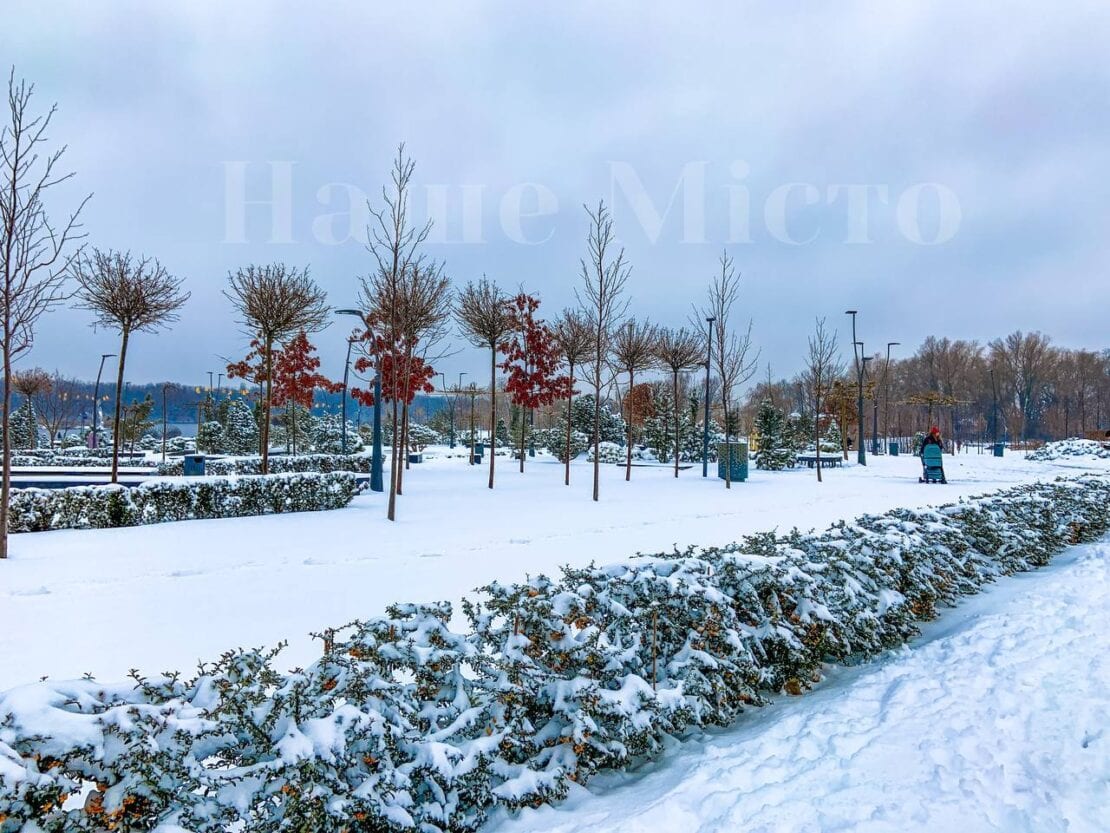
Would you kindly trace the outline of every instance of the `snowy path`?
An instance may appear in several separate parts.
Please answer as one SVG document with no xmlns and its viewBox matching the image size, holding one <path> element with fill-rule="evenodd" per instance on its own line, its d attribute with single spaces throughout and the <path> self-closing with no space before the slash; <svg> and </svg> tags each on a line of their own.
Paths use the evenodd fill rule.
<svg viewBox="0 0 1110 833">
<path fill-rule="evenodd" d="M 12 536 L 12 558 L 0 566 L 0 690 L 45 676 L 74 679 L 87 671 L 104 680 L 120 680 L 132 666 L 151 674 L 170 669 L 193 670 L 198 659 L 212 659 L 228 648 L 291 642 L 279 667 L 299 666 L 317 657 L 321 645 L 307 636 L 328 626 L 380 614 L 390 602 L 457 600 L 488 580 L 519 581 L 528 573 L 555 572 L 561 564 L 609 563 L 673 546 L 725 544 L 747 533 L 776 528 L 817 528 L 866 512 L 945 501 L 1078 470 L 1047 463 L 968 454 L 948 460 L 949 487 L 918 485 L 919 464 L 911 457 L 876 458 L 870 466 L 831 470 L 819 485 L 812 470 L 753 472 L 751 480 L 727 492 L 716 479 L 702 480 L 699 467 L 683 471 L 677 482 L 666 469 L 636 468 L 629 484 L 618 466 L 604 466 L 601 503 L 589 500 L 590 465 L 576 464 L 571 487 L 564 487 L 559 463 L 536 460 L 522 476 L 507 460 L 500 460 L 496 490 L 485 489 L 486 472 L 456 460 L 435 460 L 408 471 L 397 524 L 385 521 L 381 495 L 363 494 L 347 510 L 268 517 L 184 522 L 117 530 L 65 531 Z"/>
<path fill-rule="evenodd" d="M 829 833 L 834 830 L 861 833 L 1103 833 L 1110 828 L 1110 565 L 1110 539 L 1099 544 L 1075 547 L 1047 569 L 1007 579 L 934 622 L 921 640 L 873 665 L 841 671 L 811 694 L 752 713 L 734 729 L 679 746 L 640 773 L 602 776 L 558 807 L 532 811 L 490 826 L 490 833 L 726 833 Z"/>
</svg>

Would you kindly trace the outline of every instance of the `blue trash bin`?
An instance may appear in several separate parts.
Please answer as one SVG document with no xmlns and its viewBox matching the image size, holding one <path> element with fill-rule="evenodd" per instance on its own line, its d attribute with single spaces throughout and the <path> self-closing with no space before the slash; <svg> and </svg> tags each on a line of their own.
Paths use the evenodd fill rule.
<svg viewBox="0 0 1110 833">
<path fill-rule="evenodd" d="M 717 463 L 719 479 L 726 480 L 726 462 L 731 458 L 730 475 L 728 479 L 732 482 L 745 482 L 748 477 L 748 447 L 746 443 L 731 443 L 731 455 L 728 454 L 728 446 L 721 442 L 717 447 L 718 458 Z"/>
<path fill-rule="evenodd" d="M 205 454 L 188 454 L 183 457 L 183 474 L 186 476 L 205 476 Z"/>
<path fill-rule="evenodd" d="M 1004 455 L 1005 444 L 1000 442 L 993 445 L 993 456 L 998 457 L 1003 457 Z"/>
<path fill-rule="evenodd" d="M 892 441 L 888 443 L 888 452 L 890 456 L 898 456 L 900 452 L 899 445 L 896 441 Z"/>
</svg>

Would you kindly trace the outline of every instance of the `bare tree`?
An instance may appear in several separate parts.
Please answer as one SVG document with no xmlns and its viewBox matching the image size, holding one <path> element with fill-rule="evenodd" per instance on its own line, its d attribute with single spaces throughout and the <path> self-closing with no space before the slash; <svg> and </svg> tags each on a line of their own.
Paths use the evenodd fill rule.
<svg viewBox="0 0 1110 833">
<path fill-rule="evenodd" d="M 563 359 L 568 367 L 568 372 L 571 382 L 571 390 L 567 400 L 566 423 L 566 440 L 565 485 L 569 485 L 570 479 L 572 420 L 572 408 L 575 391 L 573 387 L 575 382 L 575 368 L 587 361 L 593 348 L 593 335 L 589 321 L 581 311 L 566 309 L 556 323 L 554 329 L 554 338 Z"/>
<path fill-rule="evenodd" d="M 594 392 L 594 420 L 593 441 L 594 445 L 593 500 L 599 500 L 600 459 L 599 450 L 602 389 L 605 385 L 612 334 L 627 310 L 627 300 L 621 298 L 632 266 L 626 262 L 623 248 L 617 249 L 611 214 L 602 200 L 594 210 L 584 205 L 589 221 L 586 256 L 579 262 L 583 286 L 581 291 L 576 290 L 576 296 L 590 327 L 592 342 L 587 379 Z"/>
<path fill-rule="evenodd" d="M 821 418 L 826 400 L 835 380 L 843 374 L 845 369 L 839 358 L 836 331 L 829 333 L 826 327 L 824 317 L 816 320 L 815 334 L 809 338 L 808 353 L 802 379 L 814 411 L 817 482 L 822 482 L 821 455 Z"/>
<path fill-rule="evenodd" d="M 398 281 L 391 280 L 380 270 L 363 282 L 362 302 L 370 311 L 370 319 L 377 321 L 390 319 L 396 322 L 396 335 L 399 348 L 402 390 L 396 392 L 400 398 L 400 432 L 398 437 L 401 457 L 397 469 L 396 494 L 403 494 L 403 472 L 408 464 L 408 434 L 410 415 L 411 384 L 414 361 L 417 357 L 430 364 L 430 351 L 446 337 L 452 309 L 450 283 L 439 263 L 415 259 Z"/>
<path fill-rule="evenodd" d="M 617 329 L 612 338 L 612 356 L 613 364 L 619 372 L 628 373 L 629 383 L 626 399 L 628 403 L 626 462 L 626 481 L 630 480 L 631 471 L 634 419 L 633 403 L 635 384 L 635 373 L 653 368 L 656 362 L 656 343 L 659 329 L 647 321 L 637 323 L 634 319 L 630 319 Z"/>
<path fill-rule="evenodd" d="M 710 286 L 707 304 L 692 322 L 707 336 L 706 328 L 711 326 L 714 339 L 711 361 L 719 379 L 721 400 L 725 424 L 726 466 L 725 486 L 731 488 L 731 437 L 733 430 L 730 418 L 734 392 L 754 375 L 758 364 L 759 350 L 752 355 L 751 320 L 742 336 L 732 330 L 732 316 L 740 292 L 740 277 L 728 252 L 723 252 L 720 261 L 721 270 Z"/>
<path fill-rule="evenodd" d="M 484 277 L 477 284 L 470 282 L 458 295 L 455 307 L 455 318 L 461 330 L 473 345 L 490 349 L 491 360 L 490 405 L 490 461 L 488 486 L 491 490 L 494 485 L 495 463 L 494 435 L 497 409 L 496 390 L 497 351 L 498 346 L 511 329 L 511 320 L 507 307 L 508 298 L 495 284 Z"/>
<path fill-rule="evenodd" d="M 264 265 L 250 265 L 229 275 L 229 288 L 223 292 L 234 306 L 248 335 L 257 339 L 262 348 L 262 361 L 264 368 L 265 390 L 262 400 L 262 419 L 260 444 L 262 456 L 261 469 L 263 474 L 268 473 L 269 442 L 272 406 L 272 390 L 274 366 L 274 346 L 303 331 L 307 333 L 317 332 L 326 326 L 329 312 L 325 293 L 310 276 L 308 270 L 277 263 Z"/>
<path fill-rule="evenodd" d="M 24 402 L 30 404 L 30 412 L 33 424 L 27 427 L 31 430 L 29 439 L 37 440 L 40 414 L 38 410 L 38 398 L 51 387 L 50 375 L 40 368 L 32 368 L 21 371 L 13 371 L 12 389 L 23 398 Z M 33 442 L 30 447 L 33 448 L 37 447 L 37 442 Z M 51 439 L 51 448 L 54 443 Z"/>
<path fill-rule="evenodd" d="M 1047 399 L 1046 390 L 1058 359 L 1058 355 L 1051 345 L 1051 340 L 1048 336 L 1038 332 L 1025 333 L 1016 330 L 1005 338 L 992 341 L 989 346 L 991 366 L 995 368 L 1009 404 L 1020 416 L 1023 439 L 1036 434 Z"/>
<path fill-rule="evenodd" d="M 56 370 L 52 377 L 47 377 L 47 384 L 32 395 L 35 410 L 50 435 L 50 447 L 54 449 L 57 436 L 62 435 L 72 427 L 76 417 L 79 386 L 75 379 L 64 377 Z"/>
<path fill-rule="evenodd" d="M 659 365 L 669 370 L 672 376 L 672 384 L 675 449 L 674 476 L 679 477 L 679 459 L 681 446 L 680 435 L 680 420 L 679 381 L 680 374 L 703 366 L 701 341 L 697 334 L 685 328 L 661 328 L 656 340 L 654 354 Z"/>
<path fill-rule="evenodd" d="M 420 251 L 432 227 L 430 220 L 418 225 L 411 220 L 409 200 L 415 161 L 406 154 L 403 142 L 399 146 L 391 168 L 390 183 L 382 187 L 380 207 L 368 206 L 371 218 L 367 231 L 367 248 L 374 261 L 374 271 L 362 281 L 363 302 L 370 308 L 369 320 L 378 327 L 380 349 L 374 352 L 380 362 L 383 351 L 388 353 L 394 376 L 400 371 L 407 379 L 416 345 L 409 342 L 416 313 L 412 312 L 415 275 L 438 275 L 438 268 L 428 263 Z M 387 512 L 388 520 L 396 520 L 396 496 L 403 483 L 400 471 L 407 457 L 403 457 L 403 415 L 398 397 L 391 397 L 394 432 L 391 447 L 390 487 Z"/>
<path fill-rule="evenodd" d="M 45 202 L 52 188 L 74 176 L 57 170 L 65 147 L 49 153 L 45 151 L 46 135 L 56 109 L 54 105 L 43 115 L 34 116 L 29 110 L 34 87 L 21 80 L 17 84 L 13 68 L 8 83 L 8 120 L 0 130 L 0 351 L 3 363 L 3 396 L 0 405 L 2 472 L 0 479 L 0 558 L 7 558 L 11 449 L 10 422 L 13 363 L 33 346 L 35 325 L 43 314 L 67 297 L 64 285 L 70 266 L 81 249 L 75 244 L 84 236 L 77 218 L 90 197 L 85 197 L 63 223 L 56 225 L 50 220 Z"/>
<path fill-rule="evenodd" d="M 191 295 L 181 290 L 182 280 L 171 275 L 156 259 L 143 257 L 134 260 L 129 252 L 94 250 L 91 255 L 83 256 L 74 263 L 74 274 L 79 285 L 79 307 L 93 312 L 95 317 L 93 324 L 116 330 L 121 336 L 117 374 L 111 482 L 118 481 L 118 460 L 121 442 L 121 416 L 123 381 L 128 345 L 132 334 L 139 332 L 154 332 L 178 319 L 177 313 Z"/>
</svg>

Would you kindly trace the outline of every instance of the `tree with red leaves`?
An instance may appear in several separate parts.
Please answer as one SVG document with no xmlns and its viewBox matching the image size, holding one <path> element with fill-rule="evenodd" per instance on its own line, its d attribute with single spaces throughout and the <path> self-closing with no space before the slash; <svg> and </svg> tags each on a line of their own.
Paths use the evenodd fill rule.
<svg viewBox="0 0 1110 833">
<path fill-rule="evenodd" d="M 394 437 L 390 445 L 400 443 L 400 448 L 408 450 L 408 410 L 418 393 L 432 393 L 435 389 L 431 381 L 436 375 L 433 367 L 421 356 L 406 358 L 402 351 L 391 349 L 384 337 L 380 336 L 371 340 L 368 333 L 363 332 L 360 339 L 371 343 L 366 349 L 367 354 L 357 359 L 353 367 L 357 373 L 365 373 L 374 367 L 373 356 L 377 356 L 380 367 L 382 398 L 384 402 L 397 402 L 402 406 L 401 425 L 393 427 Z M 373 391 L 352 388 L 351 397 L 361 404 L 370 407 L 374 405 Z M 399 481 L 397 487 L 400 495 L 402 486 Z"/>
<path fill-rule="evenodd" d="M 558 375 L 561 359 L 561 353 L 552 329 L 535 316 L 540 304 L 538 299 L 522 292 L 507 301 L 505 305 L 507 318 L 510 324 L 509 333 L 497 348 L 505 357 L 498 368 L 507 373 L 506 390 L 512 402 L 523 410 L 522 420 L 529 420 L 535 408 L 571 396 L 574 382 L 569 375 Z M 526 430 L 524 421 L 520 434 L 519 471 L 524 472 Z"/>
<path fill-rule="evenodd" d="M 382 399 L 387 402 L 397 401 L 405 405 L 410 405 L 418 393 L 432 393 L 435 389 L 431 381 L 436 374 L 433 368 L 422 357 L 414 356 L 408 363 L 402 355 L 394 362 L 394 352 L 382 343 L 385 339 L 378 337 L 366 350 L 368 354 L 358 358 L 354 364 L 354 370 L 358 373 L 365 373 L 373 369 L 375 363 L 372 356 L 377 356 L 380 364 Z M 371 407 L 375 404 L 372 390 L 353 388 L 350 395 L 363 406 Z M 406 384 L 404 370 L 407 363 L 409 367 L 408 380 Z M 370 341 L 366 333 L 362 333 L 361 340 Z M 395 366 L 399 372 L 394 371 Z"/>
<path fill-rule="evenodd" d="M 276 406 L 285 406 L 293 454 L 296 453 L 296 410 L 298 406 L 311 410 L 316 390 L 321 390 L 334 393 L 342 390 L 342 384 L 333 382 L 318 372 L 321 362 L 305 332 L 301 331 L 277 353 L 274 365 L 274 379 L 273 402 Z"/>
<path fill-rule="evenodd" d="M 279 407 L 285 404 L 291 425 L 290 435 L 295 439 L 295 406 L 311 408 L 316 389 L 334 393 L 342 390 L 342 384 L 333 382 L 318 372 L 321 363 L 305 332 L 301 331 L 291 340 L 280 348 L 270 351 L 273 364 L 272 404 Z M 228 378 L 239 378 L 260 385 L 266 380 L 265 346 L 259 339 L 251 340 L 251 349 L 241 361 L 227 364 Z"/>
</svg>

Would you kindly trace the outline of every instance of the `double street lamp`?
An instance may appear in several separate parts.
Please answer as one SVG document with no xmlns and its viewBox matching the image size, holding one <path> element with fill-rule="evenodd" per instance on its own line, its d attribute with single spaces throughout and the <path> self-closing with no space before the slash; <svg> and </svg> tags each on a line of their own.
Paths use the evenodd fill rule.
<svg viewBox="0 0 1110 833">
<path fill-rule="evenodd" d="M 381 413 L 381 379 L 380 362 L 375 355 L 374 366 L 373 397 L 373 423 L 370 489 L 377 492 L 383 492 L 383 463 Z M 345 453 L 347 428 L 346 415 L 346 403 L 349 393 L 347 385 L 349 377 L 349 371 L 351 347 L 354 339 L 350 338 L 348 342 L 347 358 L 345 363 L 342 408 L 342 446 Z M 366 328 L 368 336 L 373 340 L 373 333 L 369 323 L 361 311 L 354 309 L 337 309 L 336 314 L 357 316 Z"/>
</svg>

